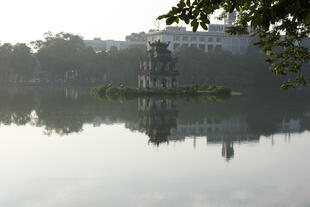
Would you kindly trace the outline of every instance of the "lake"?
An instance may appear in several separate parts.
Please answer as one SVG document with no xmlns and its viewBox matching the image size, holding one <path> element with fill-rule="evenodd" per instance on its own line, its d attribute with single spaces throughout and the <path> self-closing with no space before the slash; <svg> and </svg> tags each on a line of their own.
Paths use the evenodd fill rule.
<svg viewBox="0 0 310 207">
<path fill-rule="evenodd" d="M 0 93 L 0 145 L 1 183 L 0 206 L 11 207 L 100 207 L 104 206 L 111 207 L 233 207 L 237 206 L 278 207 L 310 207 L 310 166 L 308 162 L 310 141 L 310 98 L 303 93 L 297 95 L 290 93 L 234 96 L 228 99 L 209 97 L 144 97 L 128 100 L 99 99 L 90 96 L 87 90 L 79 90 L 71 88 L 15 88 L 5 89 L 1 88 Z"/>
</svg>

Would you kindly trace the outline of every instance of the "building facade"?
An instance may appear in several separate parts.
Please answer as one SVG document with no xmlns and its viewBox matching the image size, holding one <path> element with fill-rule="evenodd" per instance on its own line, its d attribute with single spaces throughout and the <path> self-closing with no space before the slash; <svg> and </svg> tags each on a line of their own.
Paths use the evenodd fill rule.
<svg viewBox="0 0 310 207">
<path fill-rule="evenodd" d="M 234 25 L 236 21 L 237 17 L 237 13 L 238 12 L 234 11 L 230 13 L 226 13 L 226 14 L 224 18 L 224 25 Z"/>
<path fill-rule="evenodd" d="M 254 31 L 248 26 L 248 35 L 231 35 L 225 32 L 225 28 L 234 26 L 237 18 L 237 14 L 235 11 L 231 13 L 227 13 L 224 19 L 224 24 L 208 24 L 208 31 L 199 31 L 197 32 L 187 31 L 185 27 L 173 26 L 169 26 L 162 30 L 150 30 L 146 35 L 147 41 L 124 41 L 106 40 L 102 40 L 99 38 L 94 38 L 94 40 L 85 40 L 84 42 L 87 46 L 91 46 L 97 52 L 103 51 L 118 50 L 124 49 L 131 45 L 146 45 L 149 50 L 151 46 L 146 43 L 151 42 L 159 41 L 169 43 L 168 50 L 173 51 L 179 46 L 196 47 L 206 52 L 214 51 L 219 50 L 229 51 L 235 54 L 247 54 L 248 48 L 252 41 L 251 33 Z"/>
<path fill-rule="evenodd" d="M 199 31 L 197 32 L 187 31 L 185 27 L 171 26 L 167 27 L 163 30 L 154 31 L 147 34 L 147 40 L 152 42 L 159 40 L 163 42 L 170 42 L 168 49 L 171 51 L 175 50 L 177 47 L 181 46 L 196 47 L 206 52 L 217 50 L 229 51 L 235 54 L 246 54 L 252 39 L 251 35 L 231 35 L 225 32 L 225 28 L 233 25 L 217 24 L 209 24 L 209 31 Z M 232 23 L 232 19 L 225 21 Z"/>
<path fill-rule="evenodd" d="M 174 88 L 178 86 L 177 77 L 179 74 L 176 68 L 176 62 L 177 62 L 176 58 L 172 57 L 171 52 L 168 48 L 170 43 L 164 43 L 159 40 L 154 42 L 149 42 L 149 48 L 146 53 L 146 56 L 140 60 L 140 67 L 138 73 L 138 88 Z"/>
</svg>

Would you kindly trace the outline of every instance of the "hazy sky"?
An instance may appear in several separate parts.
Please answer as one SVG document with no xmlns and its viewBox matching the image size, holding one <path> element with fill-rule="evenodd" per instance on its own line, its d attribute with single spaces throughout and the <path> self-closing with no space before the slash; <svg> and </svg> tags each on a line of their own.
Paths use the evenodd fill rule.
<svg viewBox="0 0 310 207">
<path fill-rule="evenodd" d="M 156 17 L 165 12 L 179 0 L 120 0 L 116 1 L 110 0 L 48 0 L 1 0 L 0 6 L 1 10 L 0 15 L 1 26 L 0 39 L 1 42 L 27 42 L 33 40 L 42 38 L 42 34 L 47 31 L 58 32 L 62 31 L 80 34 L 86 39 L 97 37 L 104 39 L 110 39 L 123 40 L 125 36 L 132 32 L 147 31 L 151 28 L 154 28 Z M 165 26 L 163 22 L 161 27 Z"/>
<path fill-rule="evenodd" d="M 48 31 L 57 32 L 63 31 L 82 35 L 86 39 L 91 39 L 94 37 L 100 37 L 104 39 L 124 40 L 125 36 L 133 32 L 147 31 L 155 27 L 156 17 L 168 11 L 174 5 L 179 1 L 177 0 L 120 0 L 116 1 L 110 0 L 47 0 L 0 0 L 0 6 L 1 10 L 0 15 L 1 28 L 0 37 L 0 42 L 10 42 L 14 43 L 19 42 L 27 42 L 42 38 L 43 33 Z M 166 26 L 163 20 L 160 25 L 161 29 Z"/>
</svg>

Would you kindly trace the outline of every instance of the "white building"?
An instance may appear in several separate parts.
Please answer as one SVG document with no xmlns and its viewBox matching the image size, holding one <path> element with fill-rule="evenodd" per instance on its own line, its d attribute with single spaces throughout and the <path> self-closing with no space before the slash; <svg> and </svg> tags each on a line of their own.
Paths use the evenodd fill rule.
<svg viewBox="0 0 310 207">
<path fill-rule="evenodd" d="M 231 13 L 226 13 L 226 15 L 224 19 L 224 25 L 234 25 L 236 21 L 237 17 L 237 13 L 238 12 L 234 11 Z"/>
<path fill-rule="evenodd" d="M 243 54 L 247 53 L 252 37 L 249 35 L 231 35 L 225 32 L 225 28 L 232 25 L 216 24 L 209 24 L 209 31 L 197 32 L 187 31 L 185 27 L 181 27 L 171 26 L 165 28 L 164 30 L 154 31 L 147 34 L 147 41 L 153 42 L 159 40 L 162 42 L 171 42 L 168 49 L 172 51 L 180 46 L 186 46 L 197 47 L 206 52 L 215 50 L 220 49 L 231 52 L 237 54 Z"/>
<path fill-rule="evenodd" d="M 137 42 L 133 41 L 124 41 L 106 40 L 102 40 L 99 38 L 94 38 L 94 40 L 84 40 L 84 42 L 87 46 L 91 46 L 97 52 L 103 51 L 118 50 L 124 49 L 131 45 L 137 44 L 146 46 L 150 49 L 147 43 L 148 42 L 154 42 L 158 40 L 166 43 L 171 42 L 168 48 L 171 52 L 179 46 L 186 46 L 197 47 L 206 52 L 215 50 L 220 49 L 231 52 L 237 54 L 243 54 L 247 53 L 250 43 L 252 39 L 251 35 L 231 35 L 225 32 L 225 27 L 230 27 L 234 25 L 237 17 L 237 12 L 231 12 L 233 13 L 228 13 L 224 19 L 224 24 L 211 24 L 207 26 L 209 27 L 208 31 L 201 31 L 197 32 L 187 31 L 185 27 L 169 26 L 162 30 L 153 30 L 147 33 L 147 42 L 142 41 Z M 248 28 L 249 33 L 253 32 Z"/>
<path fill-rule="evenodd" d="M 138 41 L 125 41 L 107 40 L 102 40 L 99 38 L 95 38 L 92 40 L 84 40 L 84 44 L 93 48 L 95 51 L 96 52 L 108 51 L 113 50 L 121 50 L 126 48 L 130 46 L 131 45 L 142 45 L 146 46 L 146 42 Z"/>
</svg>

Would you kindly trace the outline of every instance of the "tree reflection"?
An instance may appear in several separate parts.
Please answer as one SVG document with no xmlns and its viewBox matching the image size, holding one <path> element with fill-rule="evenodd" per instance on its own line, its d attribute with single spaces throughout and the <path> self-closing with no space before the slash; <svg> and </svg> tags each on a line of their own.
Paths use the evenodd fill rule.
<svg viewBox="0 0 310 207">
<path fill-rule="evenodd" d="M 141 97 L 137 99 L 117 101 L 99 100 L 90 97 L 88 93 L 77 89 L 51 88 L 14 88 L 0 88 L 0 125 L 30 125 L 43 128 L 44 134 L 49 135 L 55 134 L 63 136 L 75 133 L 81 133 L 85 125 L 91 125 L 95 127 L 105 124 L 124 123 L 125 127 L 133 131 L 139 131 L 147 134 L 148 142 L 158 146 L 175 142 L 180 142 L 189 138 L 204 137 L 209 145 L 216 144 L 222 144 L 222 156 L 229 161 L 237 154 L 234 149 L 234 143 L 258 142 L 261 135 L 270 136 L 279 133 L 287 134 L 294 133 L 299 133 L 310 129 L 310 102 L 309 95 L 304 93 L 298 94 L 275 94 L 255 97 L 247 96 L 235 97 L 222 102 L 217 102 L 188 97 Z"/>
</svg>

